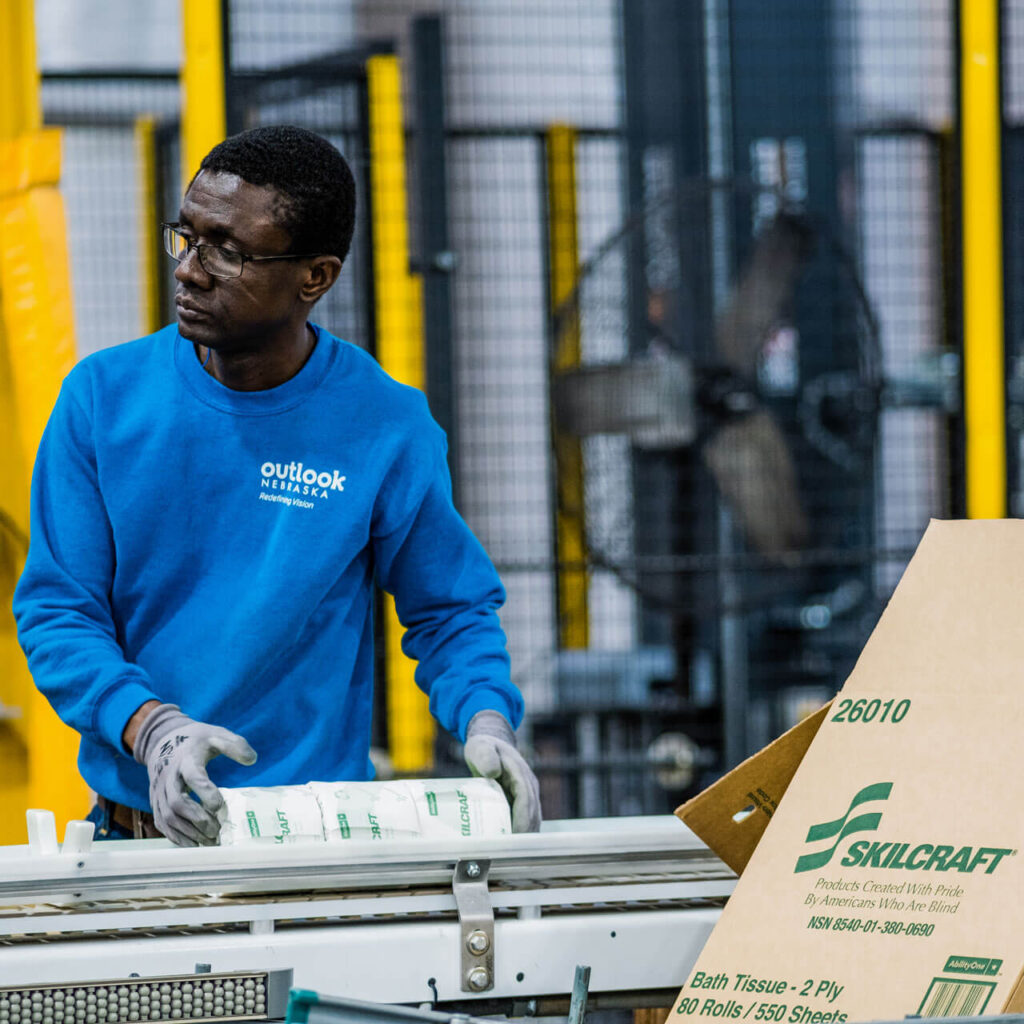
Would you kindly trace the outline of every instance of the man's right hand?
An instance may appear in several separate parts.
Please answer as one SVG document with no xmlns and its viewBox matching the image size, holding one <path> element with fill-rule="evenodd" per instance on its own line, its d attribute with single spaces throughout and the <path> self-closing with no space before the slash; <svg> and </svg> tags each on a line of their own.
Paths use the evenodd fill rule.
<svg viewBox="0 0 1024 1024">
<path fill-rule="evenodd" d="M 136 761 L 146 766 L 149 774 L 151 804 L 156 826 L 163 835 L 179 846 L 212 845 L 216 842 L 220 826 L 217 815 L 224 805 L 222 796 L 207 774 L 206 764 L 220 753 L 245 766 L 256 762 L 257 754 L 244 738 L 223 728 L 190 719 L 174 704 L 158 704 L 146 717 L 134 738 L 133 753 Z"/>
</svg>

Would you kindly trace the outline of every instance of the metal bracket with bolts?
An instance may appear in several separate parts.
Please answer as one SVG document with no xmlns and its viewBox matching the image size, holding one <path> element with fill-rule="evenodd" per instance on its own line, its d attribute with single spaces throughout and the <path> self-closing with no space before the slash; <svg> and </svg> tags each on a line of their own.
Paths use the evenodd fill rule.
<svg viewBox="0 0 1024 1024">
<path fill-rule="evenodd" d="M 460 926 L 462 992 L 481 993 L 490 990 L 494 984 L 494 918 L 487 885 L 487 877 L 490 864 L 485 860 L 456 861 L 453 879 L 453 889 Z"/>
</svg>

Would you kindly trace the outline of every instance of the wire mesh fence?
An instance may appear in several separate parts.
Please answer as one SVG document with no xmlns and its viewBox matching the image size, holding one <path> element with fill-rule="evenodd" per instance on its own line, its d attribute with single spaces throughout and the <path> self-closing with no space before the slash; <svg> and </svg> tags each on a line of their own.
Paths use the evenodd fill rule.
<svg viewBox="0 0 1024 1024">
<path fill-rule="evenodd" d="M 364 114 L 365 86 L 362 75 L 354 75 L 348 66 L 333 67 L 329 64 L 319 69 L 280 67 L 274 77 L 262 79 L 256 74 L 235 97 L 240 127 L 248 128 L 271 124 L 293 124 L 316 132 L 331 141 L 346 157 L 356 177 L 358 194 L 364 200 L 368 192 L 369 162 Z M 373 349 L 370 232 L 365 201 L 357 205 L 356 230 L 344 273 L 316 308 L 315 318 L 334 333 L 363 348 Z"/>
<path fill-rule="evenodd" d="M 236 127 L 287 121 L 318 130 L 341 147 L 358 173 L 361 204 L 357 241 L 338 286 L 316 314 L 334 333 L 374 350 L 373 240 L 365 199 L 370 187 L 364 66 L 368 54 L 394 50 L 403 61 L 412 270 L 448 274 L 452 460 L 460 509 L 496 562 L 509 594 L 502 614 L 550 816 L 663 811 L 766 741 L 841 686 L 930 516 L 962 514 L 954 8 L 951 2 L 871 0 L 814 6 L 798 2 L 618 0 L 511 3 L 303 0 L 283 8 L 269 0 L 229 0 L 229 108 Z M 148 112 L 171 124 L 178 116 L 176 82 L 137 77 L 102 83 L 83 76 L 45 83 L 47 118 L 67 127 L 65 175 L 82 352 L 138 334 L 138 214 L 123 199 L 134 192 L 133 119 Z M 553 303 L 548 132 L 557 123 L 572 127 L 578 279 L 568 298 Z M 431 14 L 441 17 L 444 132 L 431 139 L 418 119 L 415 24 Z M 416 186 L 428 145 L 443 147 L 449 253 L 432 252 L 423 228 L 432 199 Z M 1019 362 L 1019 223 L 1007 170 L 1008 338 Z M 1008 165 L 1017 153 L 1018 4 L 1005 9 Z M 579 446 L 580 488 L 560 487 L 566 469 L 560 437 Z M 1021 449 L 1024 370 L 1009 400 Z M 578 341 L 578 355 L 558 363 L 566 323 Z M 567 620 L 584 615 L 586 645 L 568 641 Z M 168 199 L 179 186 L 176 152 L 167 148 Z M 566 556 L 565 523 L 576 531 L 583 555 Z M 575 572 L 584 581 L 571 596 L 561 584 Z"/>
<path fill-rule="evenodd" d="M 46 124 L 63 128 L 62 189 L 68 223 L 77 342 L 81 356 L 148 333 L 145 288 L 146 245 L 159 220 L 172 219 L 179 197 L 178 141 L 179 93 L 177 74 L 120 68 L 107 71 L 101 68 L 87 71 L 44 71 L 42 99 Z M 149 117 L 162 126 L 156 158 L 160 184 L 158 205 L 146 197 L 154 184 L 144 173 L 145 159 L 141 147 L 140 122 Z M 169 265 L 160 271 L 170 280 Z"/>
<path fill-rule="evenodd" d="M 1024 191 L 1024 5 L 1014 0 L 1004 0 L 1001 4 L 1001 59 L 1003 87 L 1002 102 L 1003 181 L 1006 343 L 1009 511 L 1012 516 L 1024 516 L 1024 203 L 1021 198 Z"/>
</svg>

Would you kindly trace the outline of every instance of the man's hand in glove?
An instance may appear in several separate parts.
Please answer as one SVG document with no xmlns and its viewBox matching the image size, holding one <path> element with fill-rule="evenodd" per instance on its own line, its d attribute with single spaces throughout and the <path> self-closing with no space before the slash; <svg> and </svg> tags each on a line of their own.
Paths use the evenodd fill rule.
<svg viewBox="0 0 1024 1024">
<path fill-rule="evenodd" d="M 511 805 L 513 832 L 537 832 L 541 823 L 539 787 L 536 777 L 517 749 L 514 732 L 505 717 L 496 711 L 484 710 L 475 714 L 468 724 L 463 758 L 473 775 L 495 779 L 504 791 Z"/>
<path fill-rule="evenodd" d="M 206 764 L 220 753 L 245 766 L 256 762 L 257 754 L 244 738 L 223 728 L 190 719 L 174 704 L 160 704 L 151 711 L 142 723 L 133 745 L 134 760 L 147 767 L 150 781 L 150 798 L 155 824 L 162 834 L 179 846 L 214 845 L 219 832 L 218 812 L 225 802 L 207 774 Z"/>
</svg>

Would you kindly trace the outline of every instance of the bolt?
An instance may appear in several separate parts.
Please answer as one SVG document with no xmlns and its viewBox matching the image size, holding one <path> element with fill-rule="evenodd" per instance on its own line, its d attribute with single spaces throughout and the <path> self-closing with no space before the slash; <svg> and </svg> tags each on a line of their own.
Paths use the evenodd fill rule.
<svg viewBox="0 0 1024 1024">
<path fill-rule="evenodd" d="M 458 262 L 458 258 L 455 252 L 448 250 L 442 250 L 434 254 L 431 262 L 433 270 L 449 273 L 456 269 Z"/>
<path fill-rule="evenodd" d="M 482 991 L 488 987 L 490 983 L 490 978 L 489 973 L 486 968 L 478 966 L 473 968 L 467 975 L 467 979 L 470 989 L 477 991 Z"/>
<path fill-rule="evenodd" d="M 484 931 L 478 929 L 470 933 L 466 942 L 469 952 L 478 956 L 485 954 L 491 945 L 487 935 Z"/>
<path fill-rule="evenodd" d="M 481 873 L 480 865 L 475 862 L 471 862 L 466 865 L 466 874 L 469 878 L 474 879 L 479 877 Z"/>
</svg>

